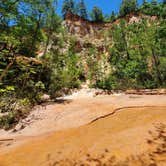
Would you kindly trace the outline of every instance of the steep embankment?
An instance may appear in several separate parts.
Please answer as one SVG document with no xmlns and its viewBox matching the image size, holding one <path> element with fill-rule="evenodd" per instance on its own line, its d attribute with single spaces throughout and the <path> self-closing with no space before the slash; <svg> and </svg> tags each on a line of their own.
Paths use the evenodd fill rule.
<svg viewBox="0 0 166 166">
<path fill-rule="evenodd" d="M 13 138 L 13 141 L 8 141 L 4 144 L 1 145 L 0 156 L 0 165 L 3 166 L 9 165 L 27 166 L 48 165 L 65 158 L 76 160 L 83 159 L 87 154 L 98 155 L 105 151 L 109 151 L 109 155 L 115 155 L 119 161 L 119 159 L 123 159 L 131 154 L 135 155 L 149 150 L 145 140 L 149 137 L 148 131 L 153 129 L 154 124 L 159 123 L 164 123 L 166 120 L 166 96 L 141 96 L 122 95 L 118 96 L 102 96 L 94 98 L 92 97 L 78 99 L 74 99 L 69 103 L 65 103 L 49 105 L 44 110 L 40 110 L 39 114 L 43 112 L 41 119 L 35 120 L 22 130 L 12 134 L 5 134 L 6 138 Z M 67 161 L 64 165 L 69 164 Z M 76 129 L 69 129 L 74 127 Z M 60 131 L 54 132 L 57 130 L 62 130 Z"/>
</svg>

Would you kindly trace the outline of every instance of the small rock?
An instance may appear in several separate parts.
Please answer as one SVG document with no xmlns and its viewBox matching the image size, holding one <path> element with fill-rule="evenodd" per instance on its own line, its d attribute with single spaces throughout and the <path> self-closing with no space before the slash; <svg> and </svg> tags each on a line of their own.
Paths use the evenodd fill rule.
<svg viewBox="0 0 166 166">
<path fill-rule="evenodd" d="M 14 130 L 13 129 L 14 132 L 17 131 L 24 129 L 26 127 L 22 124 L 18 124 L 18 126 L 17 124 Z"/>
<path fill-rule="evenodd" d="M 45 93 L 42 97 L 41 95 L 41 99 L 44 103 L 45 102 L 49 100 L 50 100 L 50 96 L 46 94 Z"/>
</svg>

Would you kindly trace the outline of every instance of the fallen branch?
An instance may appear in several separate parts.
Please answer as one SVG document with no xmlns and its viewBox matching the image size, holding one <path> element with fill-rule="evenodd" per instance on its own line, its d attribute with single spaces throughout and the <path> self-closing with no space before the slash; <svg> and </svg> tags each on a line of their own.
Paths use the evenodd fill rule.
<svg viewBox="0 0 166 166">
<path fill-rule="evenodd" d="M 13 64 L 15 60 L 15 56 L 14 59 L 13 57 L 10 63 L 9 63 L 0 76 L 0 81 L 1 83 L 4 76 L 5 76 L 10 68 Z"/>
<path fill-rule="evenodd" d="M 0 139 L 0 142 L 5 142 L 10 141 L 14 141 L 14 139 L 10 138 L 12 139 Z"/>
</svg>

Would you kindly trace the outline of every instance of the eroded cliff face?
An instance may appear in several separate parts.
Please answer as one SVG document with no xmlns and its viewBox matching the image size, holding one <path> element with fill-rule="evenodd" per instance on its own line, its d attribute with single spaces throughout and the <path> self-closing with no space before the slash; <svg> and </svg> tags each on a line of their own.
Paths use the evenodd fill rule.
<svg viewBox="0 0 166 166">
<path fill-rule="evenodd" d="M 75 40 L 75 44 L 74 42 L 75 48 L 75 52 L 80 53 L 85 55 L 89 54 L 87 52 L 88 48 L 94 48 L 98 51 L 96 52 L 100 54 L 107 52 L 107 45 L 110 45 L 110 39 L 104 37 L 105 29 L 111 28 L 113 24 L 112 23 L 94 22 L 87 20 L 86 20 L 81 17 L 70 12 L 68 12 L 65 16 L 63 23 L 62 23 L 65 28 L 66 28 L 69 35 L 70 36 L 74 36 Z"/>
<path fill-rule="evenodd" d="M 108 23 L 102 22 L 95 22 L 83 19 L 83 18 L 77 15 L 70 12 L 68 12 L 65 16 L 63 23 L 63 25 L 67 28 L 68 32 L 74 35 L 87 36 L 87 35 L 94 36 L 98 37 L 98 34 L 106 29 L 112 28 L 112 26 L 119 23 L 121 19 L 122 18 L 120 18 L 113 22 L 106 22 Z M 137 23 L 141 21 L 141 17 L 139 15 L 131 14 L 123 18 L 124 19 L 129 23 Z"/>
<path fill-rule="evenodd" d="M 99 31 L 100 30 L 101 30 L 107 26 L 106 23 L 104 23 L 98 22 L 98 23 L 86 20 L 81 17 L 70 12 L 68 12 L 65 16 L 63 24 L 68 30 L 69 33 L 70 31 L 70 33 L 84 36 L 89 34 L 93 34 Z"/>
<path fill-rule="evenodd" d="M 72 37 L 72 43 L 74 51 L 79 57 L 79 61 L 84 70 L 85 75 L 87 78 L 89 74 L 91 69 L 92 64 L 97 66 L 97 67 L 101 69 L 98 71 L 102 71 L 100 75 L 109 75 L 111 69 L 110 66 L 109 62 L 111 55 L 110 48 L 112 48 L 113 44 L 114 44 L 112 38 L 112 32 L 114 25 L 118 25 L 123 20 L 124 20 L 129 24 L 138 23 L 145 19 L 150 21 L 154 21 L 157 17 L 144 16 L 146 15 L 138 14 L 132 14 L 132 13 L 124 17 L 116 19 L 116 21 L 112 22 L 94 22 L 87 20 L 86 20 L 79 16 L 69 12 L 69 13 L 66 14 L 63 22 L 63 26 L 66 28 L 67 32 L 68 40 L 66 40 L 66 45 L 64 50 L 67 52 L 69 47 L 71 46 L 71 40 L 70 40 Z"/>
<path fill-rule="evenodd" d="M 111 33 L 110 33 L 114 25 L 118 25 L 123 20 L 124 20 L 129 24 L 138 23 L 145 19 L 153 22 L 157 19 L 156 16 L 147 16 L 140 14 L 136 14 L 132 13 L 123 17 L 117 19 L 113 22 L 95 22 L 83 19 L 83 18 L 77 15 L 70 12 L 67 12 L 65 16 L 64 20 L 62 24 L 67 30 L 69 36 L 74 36 L 75 40 L 75 52 L 79 53 L 86 50 L 88 48 L 96 48 L 97 52 L 101 54 L 103 53 L 107 53 L 109 49 L 106 49 L 112 45 L 112 40 Z"/>
</svg>

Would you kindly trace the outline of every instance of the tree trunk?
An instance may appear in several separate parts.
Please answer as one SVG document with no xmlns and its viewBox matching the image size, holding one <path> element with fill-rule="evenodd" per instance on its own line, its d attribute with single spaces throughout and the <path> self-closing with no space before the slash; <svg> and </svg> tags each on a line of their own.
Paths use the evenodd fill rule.
<svg viewBox="0 0 166 166">
<path fill-rule="evenodd" d="M 31 49 L 29 50 L 31 50 L 31 54 L 33 54 L 33 49 L 36 43 L 37 34 L 40 28 L 41 14 L 39 16 L 39 20 L 37 21 L 37 25 L 33 36 L 32 37 Z"/>
<path fill-rule="evenodd" d="M 0 76 L 0 82 L 2 82 L 2 80 L 5 76 L 10 68 L 13 64 L 15 60 L 16 57 L 15 56 L 13 52 L 12 51 L 13 50 L 13 46 L 11 46 L 9 50 L 9 52 L 7 56 L 9 56 L 11 52 L 12 52 L 13 55 L 12 54 L 13 57 L 11 61 L 6 67 Z"/>
<path fill-rule="evenodd" d="M 43 56 L 45 56 L 47 52 L 48 46 L 50 42 L 51 32 L 49 30 L 49 32 L 46 43 L 44 51 Z"/>
<path fill-rule="evenodd" d="M 13 64 L 15 60 L 15 57 L 14 57 L 4 70 L 0 76 L 0 82 L 2 82 L 2 80 L 5 76 L 10 68 Z"/>
<path fill-rule="evenodd" d="M 152 53 L 154 64 L 156 69 L 156 73 L 159 84 L 162 85 L 163 84 L 162 79 L 162 78 L 159 68 L 159 60 L 155 53 L 155 52 L 154 48 L 150 48 L 152 49 Z"/>
</svg>

